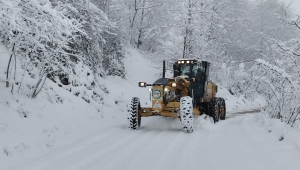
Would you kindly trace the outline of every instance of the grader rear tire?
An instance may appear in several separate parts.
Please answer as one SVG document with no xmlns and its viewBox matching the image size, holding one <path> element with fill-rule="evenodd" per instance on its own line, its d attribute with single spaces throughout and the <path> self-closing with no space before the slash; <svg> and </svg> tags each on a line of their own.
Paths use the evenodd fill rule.
<svg viewBox="0 0 300 170">
<path fill-rule="evenodd" d="M 214 122 L 215 123 L 219 121 L 220 117 L 220 110 L 219 99 L 215 97 L 211 99 L 209 103 L 209 115 L 213 118 Z"/>
<path fill-rule="evenodd" d="M 128 108 L 128 115 L 127 120 L 128 118 L 128 124 L 130 129 L 135 130 L 139 129 L 141 124 L 141 118 L 140 111 L 141 107 L 140 106 L 140 102 L 139 98 L 135 97 L 134 96 L 131 100 L 131 102 Z"/>
<path fill-rule="evenodd" d="M 224 99 L 223 98 L 219 98 L 220 103 L 219 101 L 220 107 L 220 120 L 225 120 L 226 116 L 226 104 Z"/>
<path fill-rule="evenodd" d="M 192 98 L 188 96 L 184 97 L 181 97 L 180 102 L 180 118 L 182 126 L 182 131 L 187 133 L 191 133 L 193 132 L 193 128 L 194 124 L 193 105 Z"/>
</svg>

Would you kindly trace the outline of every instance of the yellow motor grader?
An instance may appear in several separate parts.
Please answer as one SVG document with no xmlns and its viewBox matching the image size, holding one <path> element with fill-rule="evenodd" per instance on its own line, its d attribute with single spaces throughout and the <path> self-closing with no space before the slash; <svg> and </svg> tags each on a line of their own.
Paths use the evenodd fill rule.
<svg viewBox="0 0 300 170">
<path fill-rule="evenodd" d="M 203 114 L 211 116 L 215 123 L 221 120 L 225 120 L 226 112 L 226 105 L 224 99 L 215 97 L 217 92 L 217 86 L 208 80 L 210 63 L 206 61 L 200 61 L 192 59 L 181 59 L 173 63 L 173 78 L 165 78 L 166 68 L 166 62 L 163 60 L 163 76 L 152 84 L 148 84 L 145 82 L 139 82 L 138 86 L 143 88 L 151 85 L 151 93 L 152 107 L 141 107 L 139 98 L 133 97 L 128 108 L 128 123 L 130 129 L 139 129 L 142 117 L 157 116 L 180 118 L 183 131 L 189 133 L 193 132 L 193 126 L 194 115 L 199 116 Z"/>
</svg>

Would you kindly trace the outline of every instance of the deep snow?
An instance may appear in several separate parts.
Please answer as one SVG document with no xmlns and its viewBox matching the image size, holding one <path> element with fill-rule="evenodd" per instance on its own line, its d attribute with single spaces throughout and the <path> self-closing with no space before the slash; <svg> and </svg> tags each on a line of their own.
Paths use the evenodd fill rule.
<svg viewBox="0 0 300 170">
<path fill-rule="evenodd" d="M 127 128 L 126 113 L 127 105 L 131 97 L 139 96 L 143 106 L 150 105 L 148 88 L 137 88 L 138 81 L 152 82 L 159 77 L 160 70 L 158 66 L 148 60 L 143 58 L 141 53 L 133 49 L 128 49 L 125 60 L 125 65 L 127 73 L 125 80 L 118 77 L 107 77 L 103 80 L 109 92 L 105 97 L 104 104 L 100 106 L 87 103 L 67 91 L 48 81 L 47 85 L 53 88 L 53 92 L 44 90 L 34 100 L 17 94 L 13 96 L 4 85 L 6 64 L 8 59 L 8 52 L 0 45 L 0 150 L 0 169 L 19 170 L 84 170 L 101 169 L 105 170 L 130 169 L 213 169 L 223 169 L 264 170 L 269 169 L 276 170 L 282 169 L 295 170 L 300 168 L 300 136 L 299 130 L 289 128 L 279 121 L 266 118 L 262 113 L 234 115 L 234 112 L 263 107 L 264 103 L 262 99 L 251 101 L 247 100 L 242 96 L 232 96 L 226 89 L 220 88 L 218 95 L 226 99 L 228 115 L 228 119 L 215 124 L 207 116 L 202 116 L 195 119 L 195 131 L 189 135 L 182 132 L 179 120 L 159 117 L 142 118 L 142 127 L 138 130 L 131 130 Z M 61 98 L 63 102 L 49 102 L 47 93 L 55 94 Z M 285 139 L 280 141 L 281 136 Z"/>
</svg>

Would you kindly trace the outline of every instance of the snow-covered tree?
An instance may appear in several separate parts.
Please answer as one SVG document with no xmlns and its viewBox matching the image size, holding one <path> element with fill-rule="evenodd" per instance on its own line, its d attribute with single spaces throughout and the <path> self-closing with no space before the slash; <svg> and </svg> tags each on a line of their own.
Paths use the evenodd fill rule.
<svg viewBox="0 0 300 170">
<path fill-rule="evenodd" d="M 21 80 L 17 80 L 18 73 L 16 74 L 18 66 L 25 70 L 23 76 L 24 78 L 25 74 L 29 74 L 31 78 L 36 80 L 36 82 L 32 84 L 32 97 L 36 96 L 40 90 L 42 85 L 47 77 L 49 77 L 53 74 L 58 73 L 62 74 L 69 71 L 67 68 L 71 66 L 70 57 L 64 50 L 69 49 L 68 43 L 74 38 L 72 32 L 79 29 L 77 25 L 71 23 L 73 22 L 65 17 L 63 11 L 58 11 L 51 8 L 50 3 L 46 1 L 42 3 L 42 2 L 31 0 L 24 0 L 22 1 L 15 1 L 8 3 L 2 1 L 3 5 L 2 7 L 4 11 L 11 11 L 11 16 L 1 18 L 1 20 L 5 28 L 1 31 L 2 39 L 7 41 L 4 42 L 6 46 L 12 48 L 12 52 L 7 71 L 7 86 L 11 85 L 13 88 L 15 84 L 21 88 L 23 78 Z"/>
<path fill-rule="evenodd" d="M 122 43 L 117 36 L 118 32 L 117 28 L 113 25 L 102 11 L 94 5 L 85 1 L 59 0 L 15 0 L 10 2 L 1 0 L 0 23 L 1 23 L 0 34 L 1 43 L 5 45 L 10 49 L 11 54 L 7 69 L 7 78 L 6 83 L 7 87 L 11 87 L 11 93 L 18 92 L 34 98 L 42 90 L 47 79 L 57 84 L 61 87 L 67 90 L 72 91 L 75 95 L 79 95 L 87 101 L 94 99 L 98 102 L 102 101 L 101 93 L 107 92 L 104 86 L 98 81 L 97 77 L 103 77 L 109 75 L 125 77 L 123 59 L 124 55 Z M 81 86 L 85 90 L 80 94 L 75 91 L 77 86 Z M 87 95 L 87 91 L 93 91 L 92 95 Z"/>
</svg>

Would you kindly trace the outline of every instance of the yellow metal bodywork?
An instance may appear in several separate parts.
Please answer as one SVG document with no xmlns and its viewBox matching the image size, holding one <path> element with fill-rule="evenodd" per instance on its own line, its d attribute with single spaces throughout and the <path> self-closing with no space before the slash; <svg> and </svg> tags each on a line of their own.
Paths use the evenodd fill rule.
<svg viewBox="0 0 300 170">
<path fill-rule="evenodd" d="M 191 84 L 192 83 L 188 81 L 183 77 L 176 77 L 176 82 L 174 78 L 169 80 L 169 84 L 166 86 L 159 85 L 155 86 L 152 87 L 152 107 L 150 108 L 141 108 L 141 112 L 140 113 L 141 117 L 158 116 L 171 117 L 178 118 L 180 115 L 180 102 L 175 101 L 177 97 L 173 97 L 175 98 L 169 100 L 169 102 L 165 104 L 163 99 L 167 92 L 167 91 L 178 90 L 181 92 L 181 96 L 188 96 L 188 88 Z M 193 111 L 194 115 L 201 115 L 199 109 L 193 107 Z M 176 87 L 172 87 L 172 83 L 176 83 Z"/>
<path fill-rule="evenodd" d="M 152 105 L 153 111 L 157 112 L 161 112 L 163 108 L 163 96 L 165 95 L 164 92 L 163 86 L 153 86 L 152 89 Z M 157 97 L 155 98 L 154 96 L 156 93 Z"/>
<path fill-rule="evenodd" d="M 206 89 L 206 95 L 204 99 L 202 100 L 205 101 L 209 101 L 214 97 L 216 96 L 217 90 L 217 86 L 213 83 L 209 81 L 208 81 Z"/>
<path fill-rule="evenodd" d="M 160 116 L 171 117 L 178 118 L 180 114 L 179 111 L 180 113 L 179 107 L 177 108 L 165 108 L 161 111 L 154 110 L 151 108 L 141 108 L 141 113 L 140 113 L 142 117 L 156 116 Z M 193 108 L 193 111 L 194 115 L 200 116 L 201 115 L 200 111 L 197 108 Z"/>
</svg>

